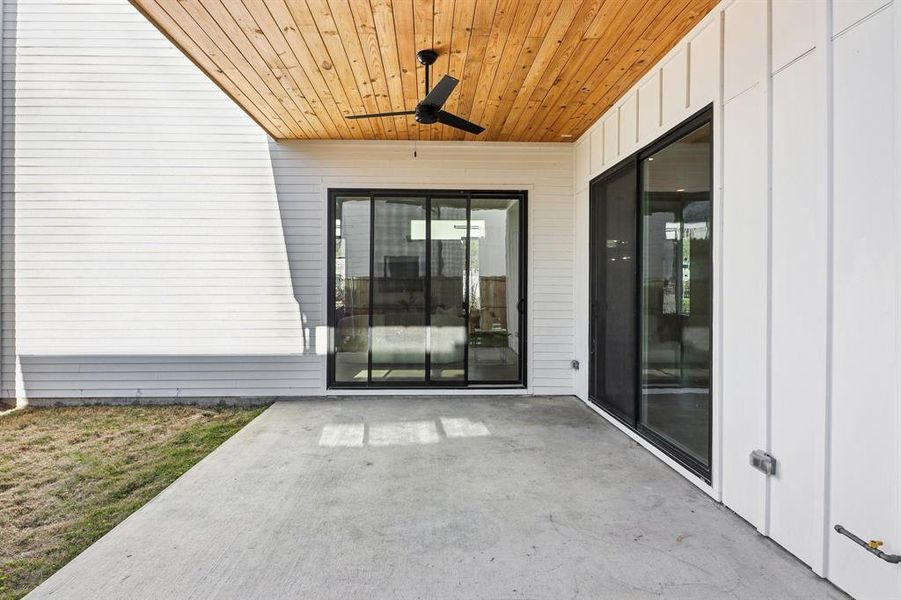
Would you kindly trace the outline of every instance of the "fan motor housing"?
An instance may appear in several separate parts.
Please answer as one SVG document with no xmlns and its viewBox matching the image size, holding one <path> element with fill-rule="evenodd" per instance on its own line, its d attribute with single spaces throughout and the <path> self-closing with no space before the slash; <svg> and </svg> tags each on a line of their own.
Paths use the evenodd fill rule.
<svg viewBox="0 0 901 600">
<path fill-rule="evenodd" d="M 415 119 L 418 123 L 425 124 L 432 124 L 437 122 L 438 120 L 437 114 L 439 109 L 438 107 L 426 104 L 419 104 L 415 110 Z"/>
</svg>

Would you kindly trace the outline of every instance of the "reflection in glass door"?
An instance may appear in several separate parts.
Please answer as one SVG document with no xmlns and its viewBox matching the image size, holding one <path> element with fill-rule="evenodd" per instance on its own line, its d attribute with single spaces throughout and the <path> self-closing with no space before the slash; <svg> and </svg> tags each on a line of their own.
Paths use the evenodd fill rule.
<svg viewBox="0 0 901 600">
<path fill-rule="evenodd" d="M 593 181 L 590 192 L 590 337 L 589 398 L 695 473 L 710 481 L 711 457 L 712 207 L 712 110 L 706 109 L 666 136 Z"/>
<path fill-rule="evenodd" d="M 328 386 L 410 386 L 522 385 L 525 338 L 525 286 L 524 267 L 525 193 L 331 190 L 330 194 L 329 283 L 329 337 Z"/>
<path fill-rule="evenodd" d="M 471 230 L 468 269 L 469 304 L 468 309 L 468 336 L 469 340 L 468 365 L 470 379 L 474 381 L 516 383 L 520 377 L 520 314 L 521 310 L 520 261 L 520 203 L 516 199 L 473 197 L 471 201 Z"/>
<path fill-rule="evenodd" d="M 373 204 L 372 287 L 370 332 L 371 346 L 371 381 L 425 382 L 426 354 L 426 332 L 425 239 L 410 234 L 416 224 L 425 222 L 426 198 L 383 197 L 375 199 Z"/>
<path fill-rule="evenodd" d="M 345 196 L 334 199 L 332 226 L 334 231 L 333 290 L 333 349 L 334 381 L 345 383 L 367 383 L 369 378 L 370 266 L 371 202 L 368 196 Z"/>
<path fill-rule="evenodd" d="M 636 368 L 636 252 L 637 220 L 636 185 L 636 168 L 633 162 L 592 184 L 590 203 L 591 238 L 590 261 L 592 275 L 589 383 L 590 397 L 617 416 L 631 423 L 635 414 Z"/>
<path fill-rule="evenodd" d="M 467 266 L 467 198 L 430 198 L 430 218 L 428 223 L 429 253 L 429 262 L 431 266 L 429 315 L 429 356 L 432 381 L 464 381 L 466 377 L 466 351 L 467 281 L 465 277 Z"/>
<path fill-rule="evenodd" d="M 689 460 L 709 470 L 710 460 L 711 392 L 710 385 L 711 337 L 711 126 L 707 123 L 641 160 L 642 201 L 641 358 L 641 426 L 662 439 Z"/>
</svg>

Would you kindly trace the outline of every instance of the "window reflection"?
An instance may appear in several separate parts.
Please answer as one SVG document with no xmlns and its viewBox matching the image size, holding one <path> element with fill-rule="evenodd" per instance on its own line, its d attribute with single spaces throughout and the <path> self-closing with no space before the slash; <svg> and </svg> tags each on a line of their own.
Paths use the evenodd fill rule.
<svg viewBox="0 0 901 600">
<path fill-rule="evenodd" d="M 592 188 L 592 277 L 591 308 L 592 312 L 590 390 L 593 399 L 610 411 L 634 425 L 636 406 L 636 318 L 636 242 L 637 232 L 636 167 L 632 164 L 594 184 Z"/>
<path fill-rule="evenodd" d="M 368 197 L 338 197 L 335 203 L 335 320 L 334 349 L 335 380 L 339 382 L 366 382 L 368 378 L 369 320 L 370 216 L 370 201 Z"/>
<path fill-rule="evenodd" d="M 466 216 L 466 198 L 431 198 L 430 236 L 431 244 L 430 258 L 431 264 L 430 344 L 431 379 L 435 381 L 462 381 L 465 376 L 465 346 L 466 342 L 465 319 L 466 284 L 465 280 Z"/>
<path fill-rule="evenodd" d="M 425 198 L 375 198 L 373 205 L 374 233 L 373 254 L 372 329 L 371 333 L 372 359 L 372 381 L 424 381 L 426 360 L 425 279 L 425 241 L 410 235 L 413 223 L 425 219 Z"/>
<path fill-rule="evenodd" d="M 469 267 L 469 314 L 468 331 L 470 343 L 469 354 L 469 377 L 471 381 L 492 382 L 515 382 L 519 380 L 520 316 L 518 306 L 520 297 L 519 274 L 519 261 L 520 203 L 514 199 L 490 198 L 472 198 L 471 203 L 471 221 Z"/>
<path fill-rule="evenodd" d="M 705 466 L 709 466 L 710 392 L 711 270 L 710 220 L 711 214 L 711 126 L 706 124 L 641 162 L 642 199 L 641 374 L 641 424 Z"/>
</svg>

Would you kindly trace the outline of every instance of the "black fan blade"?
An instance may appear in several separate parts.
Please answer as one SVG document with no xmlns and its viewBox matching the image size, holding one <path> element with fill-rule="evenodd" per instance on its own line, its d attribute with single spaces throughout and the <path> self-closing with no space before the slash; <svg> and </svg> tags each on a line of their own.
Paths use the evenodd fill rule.
<svg viewBox="0 0 901 600">
<path fill-rule="evenodd" d="M 442 110 L 438 112 L 437 119 L 440 123 L 466 131 L 473 134 L 479 134 L 484 131 L 484 128 L 465 119 Z"/>
<path fill-rule="evenodd" d="M 352 115 L 345 115 L 345 119 L 357 119 L 370 118 L 385 117 L 407 115 L 411 115 L 415 114 L 415 111 L 399 111 L 397 112 L 376 113 L 372 114 Z"/>
<path fill-rule="evenodd" d="M 421 102 L 421 104 L 432 106 L 439 108 L 443 106 L 459 82 L 456 78 L 448 75 L 444 75 L 441 80 L 437 83 Z"/>
</svg>

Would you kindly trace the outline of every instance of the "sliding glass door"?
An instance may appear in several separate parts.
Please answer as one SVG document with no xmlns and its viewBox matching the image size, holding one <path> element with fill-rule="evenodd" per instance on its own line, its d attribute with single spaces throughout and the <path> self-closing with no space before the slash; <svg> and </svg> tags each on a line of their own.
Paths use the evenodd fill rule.
<svg viewBox="0 0 901 600">
<path fill-rule="evenodd" d="M 525 193 L 332 190 L 329 195 L 330 220 L 329 317 L 330 334 L 328 367 L 330 387 L 381 386 L 392 387 L 492 385 L 521 385 L 524 379 L 525 293 L 524 261 Z"/>
<path fill-rule="evenodd" d="M 370 291 L 371 251 L 371 199 L 367 196 L 348 195 L 335 198 L 331 205 L 333 211 L 330 228 L 333 232 L 331 239 L 333 295 L 331 302 L 334 327 L 331 352 L 331 371 L 333 380 L 344 383 L 367 383 L 369 378 L 371 296 Z"/>
<path fill-rule="evenodd" d="M 596 403 L 705 479 L 710 477 L 711 436 L 712 214 L 712 137 L 711 110 L 706 110 L 591 183 L 590 205 L 590 298 L 591 302 L 589 396 Z"/>
<path fill-rule="evenodd" d="M 431 198 L 430 217 L 428 223 L 423 225 L 429 228 L 430 301 L 429 305 L 430 365 L 432 382 L 466 382 L 467 330 L 467 235 L 467 200 L 463 198 Z"/>
<path fill-rule="evenodd" d="M 711 391 L 710 384 L 712 299 L 711 270 L 711 125 L 707 123 L 682 136 L 641 160 L 641 323 L 641 390 L 640 425 L 652 435 L 657 436 L 687 461 L 709 470 L 711 417 Z"/>
<path fill-rule="evenodd" d="M 520 376 L 522 342 L 521 333 L 523 324 L 521 320 L 525 297 L 521 274 L 521 216 L 523 208 L 518 201 L 508 198 L 473 197 L 471 201 L 469 260 L 467 265 L 469 290 L 467 333 L 469 344 L 467 365 L 470 378 L 475 381 L 488 382 L 519 382 Z"/>
<path fill-rule="evenodd" d="M 426 378 L 427 339 L 425 307 L 427 291 L 423 274 L 426 238 L 412 234 L 414 227 L 425 222 L 427 200 L 423 197 L 379 197 L 373 201 L 372 283 L 370 332 L 371 350 L 371 382 L 424 382 Z"/>
<path fill-rule="evenodd" d="M 629 162 L 604 178 L 592 184 L 590 214 L 592 236 L 590 240 L 591 294 L 590 370 L 589 379 L 590 395 L 615 415 L 630 422 L 634 421 L 636 385 L 636 309 L 637 237 L 636 168 L 634 162 Z"/>
</svg>

